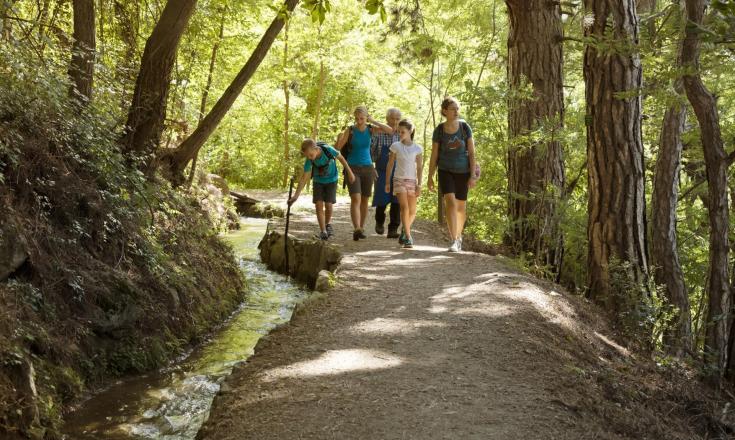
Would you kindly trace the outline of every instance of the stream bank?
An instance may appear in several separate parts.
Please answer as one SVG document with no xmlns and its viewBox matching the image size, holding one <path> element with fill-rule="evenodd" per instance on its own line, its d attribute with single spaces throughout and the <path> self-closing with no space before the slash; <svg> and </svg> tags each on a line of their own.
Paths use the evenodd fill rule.
<svg viewBox="0 0 735 440">
<path fill-rule="evenodd" d="M 257 246 L 266 229 L 266 220 L 243 219 L 240 230 L 228 234 L 227 239 L 233 246 L 248 285 L 247 299 L 221 328 L 186 356 L 161 371 L 121 381 L 91 398 L 68 418 L 64 431 L 71 439 L 88 439 L 125 440 L 134 439 L 183 440 L 192 439 L 207 416 L 214 394 L 220 390 L 220 384 L 234 366 L 251 356 L 259 339 L 277 326 L 289 321 L 293 309 L 308 293 L 284 277 L 268 270 L 259 260 Z"/>
</svg>

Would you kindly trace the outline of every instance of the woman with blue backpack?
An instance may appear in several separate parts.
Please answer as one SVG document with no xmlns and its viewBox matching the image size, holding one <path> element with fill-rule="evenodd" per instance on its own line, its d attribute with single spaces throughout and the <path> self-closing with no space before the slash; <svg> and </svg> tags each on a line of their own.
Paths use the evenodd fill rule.
<svg viewBox="0 0 735 440">
<path fill-rule="evenodd" d="M 462 250 L 462 233 L 466 219 L 466 202 L 469 189 L 475 186 L 480 172 L 476 162 L 474 141 L 471 128 L 464 120 L 459 119 L 459 103 L 454 97 L 446 97 L 441 104 L 441 112 L 446 120 L 438 125 L 433 132 L 432 141 L 432 149 L 427 186 L 430 191 L 434 192 L 434 172 L 438 168 L 439 187 L 443 196 L 443 200 L 446 210 L 446 218 L 450 240 L 449 252 L 458 252 Z"/>
<path fill-rule="evenodd" d="M 351 201 L 350 208 L 353 227 L 353 241 L 367 238 L 364 232 L 364 227 L 367 217 L 368 205 L 372 192 L 373 185 L 379 175 L 375 169 L 371 155 L 372 136 L 379 133 L 393 134 L 393 128 L 371 118 L 366 107 L 359 106 L 354 111 L 355 124 L 346 128 L 339 138 L 335 146 L 346 159 L 355 176 L 354 181 L 347 183 Z"/>
</svg>

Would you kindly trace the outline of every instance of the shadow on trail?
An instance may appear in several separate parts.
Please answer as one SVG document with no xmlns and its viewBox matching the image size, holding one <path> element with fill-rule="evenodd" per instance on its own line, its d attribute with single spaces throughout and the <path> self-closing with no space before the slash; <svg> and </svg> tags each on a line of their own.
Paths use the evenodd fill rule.
<svg viewBox="0 0 735 440">
<path fill-rule="evenodd" d="M 345 245 L 352 248 L 339 274 L 345 283 L 325 299 L 326 303 L 299 313 L 291 324 L 263 346 L 263 352 L 278 352 L 276 356 L 255 357 L 243 370 L 233 391 L 222 397 L 222 404 L 235 414 L 247 414 L 249 420 L 238 423 L 235 431 L 228 430 L 239 416 L 226 416 L 213 420 L 199 438 L 520 438 L 592 438 L 589 424 L 580 423 L 579 412 L 557 402 L 574 401 L 579 358 L 597 355 L 578 352 L 580 344 L 569 344 L 579 337 L 574 330 L 574 310 L 554 292 L 543 290 L 522 275 L 513 272 L 485 256 L 467 253 L 449 254 L 443 249 L 421 244 L 408 252 L 388 242 L 379 249 L 359 249 L 360 242 Z M 601 430 L 599 438 L 618 438 Z"/>
</svg>

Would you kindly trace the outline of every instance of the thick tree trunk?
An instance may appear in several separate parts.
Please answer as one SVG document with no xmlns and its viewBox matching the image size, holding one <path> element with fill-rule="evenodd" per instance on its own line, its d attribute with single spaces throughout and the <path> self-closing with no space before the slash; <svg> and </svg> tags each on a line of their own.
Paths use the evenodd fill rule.
<svg viewBox="0 0 735 440">
<path fill-rule="evenodd" d="M 693 108 L 699 124 L 704 155 L 708 187 L 708 208 L 710 228 L 709 251 L 709 267 L 707 279 L 708 306 L 707 325 L 705 336 L 705 361 L 718 373 L 714 380 L 719 380 L 724 372 L 727 360 L 728 327 L 731 319 L 727 316 L 730 312 L 731 302 L 729 280 L 729 254 L 728 231 L 729 225 L 727 173 L 727 156 L 723 146 L 716 100 L 703 84 L 699 71 L 699 62 L 701 43 L 697 26 L 687 26 L 682 53 L 682 62 L 686 69 L 683 78 L 687 97 Z M 705 0 L 686 0 L 687 19 L 693 24 L 701 26 L 706 6 Z"/>
<path fill-rule="evenodd" d="M 729 330 L 728 345 L 729 345 L 727 362 L 725 370 L 725 378 L 731 383 L 735 382 L 735 324 L 731 321 Z M 735 180 L 731 179 L 730 184 L 731 215 L 735 215 Z M 730 274 L 731 278 L 730 283 L 730 294 L 735 293 L 735 259 L 733 259 L 733 263 Z M 731 252 L 735 254 L 735 240 L 730 242 Z M 735 305 L 731 303 L 731 310 Z M 729 165 L 733 164 L 730 160 Z M 730 154 L 735 154 L 734 152 Z"/>
<path fill-rule="evenodd" d="M 178 148 L 171 152 L 166 152 L 160 159 L 160 164 L 168 169 L 163 170 L 169 177 L 174 184 L 180 184 L 183 180 L 183 171 L 212 133 L 229 110 L 264 58 L 278 34 L 283 27 L 285 22 L 283 14 L 279 13 L 268 28 L 248 60 L 236 77 L 208 114 L 191 135 L 180 144 Z M 286 0 L 284 4 L 285 11 L 291 13 L 300 0 Z"/>
<path fill-rule="evenodd" d="M 95 37 L 95 5 L 94 0 L 73 0 L 73 19 L 74 25 L 72 55 L 69 73 L 72 84 L 70 90 L 70 96 L 82 104 L 88 103 L 91 98 L 92 93 L 96 46 Z"/>
<path fill-rule="evenodd" d="M 217 55 L 221 42 L 224 37 L 224 26 L 227 8 L 223 8 L 217 40 L 215 42 L 212 49 L 206 85 L 203 92 L 200 106 L 198 124 L 200 124 L 204 118 L 209 94 L 213 79 L 213 75 L 215 68 Z M 198 151 L 193 158 L 190 173 L 187 182 L 187 186 L 191 186 L 192 183 L 195 176 L 198 159 L 199 151 Z"/>
<path fill-rule="evenodd" d="M 510 98 L 508 122 L 511 141 L 508 157 L 509 215 L 511 223 L 510 239 L 517 252 L 531 252 L 539 264 L 551 267 L 554 272 L 559 272 L 562 244 L 557 211 L 558 201 L 564 185 L 564 169 L 561 143 L 553 138 L 553 133 L 563 126 L 562 26 L 560 5 L 544 0 L 506 0 L 510 18 L 510 28 L 508 40 L 508 79 L 511 90 L 520 90 L 526 81 L 532 86 L 533 96 L 529 99 Z M 537 130 L 551 131 L 551 138 L 538 142 L 523 140 Z"/>
<path fill-rule="evenodd" d="M 586 47 L 584 57 L 584 73 L 586 89 L 588 174 L 588 279 L 589 297 L 603 305 L 619 319 L 637 305 L 645 294 L 648 269 L 646 238 L 644 163 L 641 133 L 641 100 L 638 93 L 642 84 L 642 67 L 637 51 L 638 39 L 638 24 L 634 0 L 584 0 L 585 9 L 594 20 L 585 30 L 585 36 L 593 41 Z"/>
<path fill-rule="evenodd" d="M 691 352 L 692 344 L 691 314 L 689 300 L 679 259 L 677 244 L 676 216 L 683 145 L 681 137 L 686 121 L 687 108 L 682 101 L 666 109 L 663 120 L 658 157 L 656 164 L 653 186 L 652 205 L 652 263 L 655 268 L 654 273 L 656 284 L 664 286 L 664 296 L 675 309 L 674 320 L 670 328 L 664 331 L 664 344 L 669 353 L 679 356 Z M 677 81 L 674 87 L 679 95 L 683 95 L 682 81 Z"/>
<path fill-rule="evenodd" d="M 288 35 L 289 25 L 288 22 L 285 23 L 284 38 L 283 70 L 286 77 L 283 81 L 283 88 L 285 101 L 284 112 L 284 144 L 283 167 L 283 177 L 282 186 L 285 187 L 288 185 L 289 171 L 289 128 L 290 95 L 290 86 L 287 73 L 288 63 Z"/>
<path fill-rule="evenodd" d="M 167 101 L 171 79 L 171 74 L 180 40 L 194 11 L 197 0 L 168 0 L 160 18 L 147 41 L 143 54 L 131 105 L 129 110 L 125 133 L 120 141 L 125 152 L 146 156 L 152 155 L 158 146 L 164 126 Z"/>
</svg>

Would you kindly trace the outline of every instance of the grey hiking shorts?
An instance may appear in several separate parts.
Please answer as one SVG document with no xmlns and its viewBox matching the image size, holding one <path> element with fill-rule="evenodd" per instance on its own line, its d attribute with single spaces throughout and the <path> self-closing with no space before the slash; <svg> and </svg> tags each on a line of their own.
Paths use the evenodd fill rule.
<svg viewBox="0 0 735 440">
<path fill-rule="evenodd" d="M 364 197 L 369 197 L 372 195 L 373 183 L 375 179 L 374 169 L 373 165 L 368 166 L 350 166 L 355 176 L 355 181 L 352 183 L 347 183 L 349 194 L 360 194 Z"/>
</svg>

